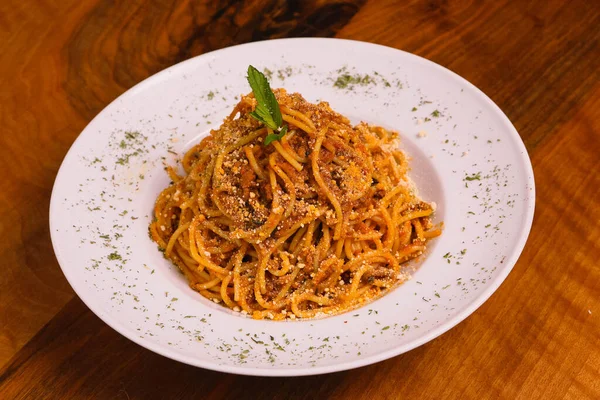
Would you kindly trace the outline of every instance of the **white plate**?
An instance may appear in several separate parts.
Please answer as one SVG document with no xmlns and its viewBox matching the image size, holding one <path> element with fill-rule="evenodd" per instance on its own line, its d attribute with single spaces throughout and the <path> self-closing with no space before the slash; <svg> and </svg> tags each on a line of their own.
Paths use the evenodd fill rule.
<svg viewBox="0 0 600 400">
<path fill-rule="evenodd" d="M 280 376 L 319 374 L 363 366 L 406 352 L 444 333 L 476 310 L 502 284 L 523 249 L 532 222 L 535 196 L 533 174 L 526 150 L 511 122 L 489 98 L 461 77 L 425 59 L 391 48 L 359 42 L 331 39 L 285 39 L 247 44 L 209 53 L 168 68 L 135 86 L 109 105 L 86 127 L 67 154 L 56 179 L 50 206 L 51 233 L 56 256 L 70 284 L 89 308 L 113 328 L 136 343 L 165 356 L 199 367 L 240 374 Z M 437 219 L 445 222 L 444 234 L 432 242 L 429 253 L 412 279 L 384 297 L 357 310 L 324 319 L 290 322 L 258 321 L 241 317 L 205 299 L 189 288 L 184 277 L 162 255 L 147 234 L 155 197 L 170 182 L 163 168 L 222 121 L 242 94 L 250 91 L 245 75 L 248 64 L 272 70 L 272 86 L 300 92 L 309 101 L 325 100 L 356 123 L 360 120 L 400 131 L 404 147 L 412 157 L 412 175 L 424 200 L 438 203 Z M 342 88 L 335 86 L 336 79 L 344 74 L 370 76 L 370 84 Z"/>
</svg>

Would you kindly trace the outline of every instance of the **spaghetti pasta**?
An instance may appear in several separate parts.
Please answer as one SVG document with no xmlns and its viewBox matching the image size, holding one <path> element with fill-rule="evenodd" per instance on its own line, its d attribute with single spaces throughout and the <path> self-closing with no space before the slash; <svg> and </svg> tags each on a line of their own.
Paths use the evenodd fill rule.
<svg viewBox="0 0 600 400">
<path fill-rule="evenodd" d="M 187 152 L 182 160 L 184 177 L 169 169 L 173 183 L 157 196 L 154 212 L 154 219 L 149 228 L 150 235 L 167 257 L 181 269 L 191 287 L 207 298 L 257 318 L 283 319 L 308 318 L 335 314 L 363 305 L 404 281 L 408 277 L 401 264 L 422 254 L 429 240 L 441 234 L 441 229 L 432 224 L 433 206 L 418 198 L 407 174 L 407 159 L 397 146 L 398 134 L 363 123 L 353 127 L 347 118 L 332 110 L 326 102 L 311 104 L 298 95 L 279 89 L 274 91 L 284 120 L 289 126 L 289 131 L 282 139 L 266 146 L 262 143 L 270 130 L 248 114 L 257 106 L 252 94 L 244 96 L 220 127 Z"/>
</svg>

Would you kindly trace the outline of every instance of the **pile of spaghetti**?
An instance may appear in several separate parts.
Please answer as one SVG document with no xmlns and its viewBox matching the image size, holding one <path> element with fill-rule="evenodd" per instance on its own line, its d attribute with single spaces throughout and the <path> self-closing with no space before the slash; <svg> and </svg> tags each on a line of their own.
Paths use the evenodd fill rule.
<svg viewBox="0 0 600 400">
<path fill-rule="evenodd" d="M 298 95 L 278 88 L 275 93 L 284 120 L 289 126 L 288 133 L 280 140 L 264 145 L 267 128 L 248 114 L 257 106 L 253 94 L 244 96 L 221 126 L 186 153 L 182 160 L 185 176 L 178 176 L 174 168 L 167 168 L 173 183 L 160 194 L 155 205 L 155 218 L 150 227 L 150 235 L 168 259 L 172 260 L 186 276 L 192 288 L 213 301 L 260 319 L 311 318 L 339 313 L 367 303 L 408 278 L 401 264 L 422 254 L 429 239 L 442 233 L 431 221 L 433 207 L 417 197 L 408 177 L 406 156 L 399 150 L 397 133 L 362 123 L 352 128 L 348 119 L 332 110 L 327 103 L 311 104 Z"/>
</svg>

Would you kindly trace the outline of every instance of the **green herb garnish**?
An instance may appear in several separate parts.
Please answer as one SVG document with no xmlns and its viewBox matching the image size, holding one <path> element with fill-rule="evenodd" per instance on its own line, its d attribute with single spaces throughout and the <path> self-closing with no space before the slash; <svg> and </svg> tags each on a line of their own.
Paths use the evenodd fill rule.
<svg viewBox="0 0 600 400">
<path fill-rule="evenodd" d="M 274 141 L 279 140 L 287 133 L 287 125 L 283 125 L 282 115 L 276 98 L 265 75 L 250 65 L 247 72 L 247 79 L 251 87 L 257 103 L 255 110 L 249 113 L 254 118 L 263 123 L 269 128 L 277 132 L 267 135 L 264 142 L 267 145 Z"/>
<path fill-rule="evenodd" d="M 284 125 L 279 132 L 280 133 L 274 134 L 270 134 L 265 137 L 264 144 L 268 146 L 271 142 L 279 140 L 283 138 L 283 137 L 287 132 L 287 125 Z"/>
<path fill-rule="evenodd" d="M 481 180 L 481 174 L 479 171 L 478 173 L 474 173 L 470 176 L 466 176 L 465 179 L 466 180 L 468 181 Z"/>
</svg>

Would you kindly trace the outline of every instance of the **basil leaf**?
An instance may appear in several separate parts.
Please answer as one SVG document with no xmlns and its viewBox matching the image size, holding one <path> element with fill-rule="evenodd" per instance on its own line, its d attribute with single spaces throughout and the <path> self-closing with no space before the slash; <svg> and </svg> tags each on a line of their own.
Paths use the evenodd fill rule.
<svg viewBox="0 0 600 400">
<path fill-rule="evenodd" d="M 279 128 L 279 124 L 278 126 L 273 119 L 272 115 L 267 111 L 264 109 L 257 106 L 255 110 L 256 111 L 251 112 L 250 115 L 259 121 L 262 122 L 270 128 L 276 130 Z"/>
<path fill-rule="evenodd" d="M 248 114 L 259 121 L 266 124 L 266 122 L 259 114 L 254 111 L 253 111 Z"/>
<path fill-rule="evenodd" d="M 282 117 L 279 105 L 271 89 L 268 81 L 264 74 L 251 65 L 249 65 L 247 79 L 251 87 L 257 101 L 257 105 L 252 116 L 266 125 L 273 129 L 278 129 L 282 124 Z"/>
<path fill-rule="evenodd" d="M 265 137 L 264 144 L 268 145 L 274 141 L 275 141 L 279 140 L 283 138 L 287 132 L 288 127 L 286 125 L 282 127 L 282 129 L 276 134 L 270 134 Z"/>
</svg>

